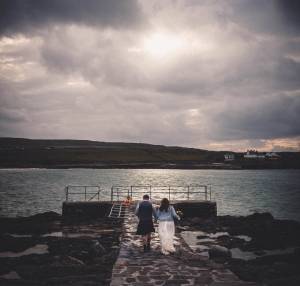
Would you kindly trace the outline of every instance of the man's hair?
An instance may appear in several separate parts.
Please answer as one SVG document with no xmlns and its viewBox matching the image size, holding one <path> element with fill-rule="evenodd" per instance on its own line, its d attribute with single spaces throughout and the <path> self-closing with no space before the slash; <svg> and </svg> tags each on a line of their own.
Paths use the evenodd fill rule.
<svg viewBox="0 0 300 286">
<path fill-rule="evenodd" d="M 146 194 L 144 195 L 143 196 L 144 201 L 145 200 L 149 200 L 149 196 L 150 195 Z"/>
</svg>

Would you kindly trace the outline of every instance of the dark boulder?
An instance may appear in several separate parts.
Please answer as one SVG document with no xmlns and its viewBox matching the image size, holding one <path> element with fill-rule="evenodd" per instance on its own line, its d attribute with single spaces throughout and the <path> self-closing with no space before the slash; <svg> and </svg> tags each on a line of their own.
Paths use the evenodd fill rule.
<svg viewBox="0 0 300 286">
<path fill-rule="evenodd" d="M 231 253 L 229 249 L 225 247 L 217 245 L 213 245 L 209 250 L 209 256 L 211 259 L 216 258 L 221 258 L 219 257 L 225 258 L 229 258 L 231 257 Z"/>
</svg>

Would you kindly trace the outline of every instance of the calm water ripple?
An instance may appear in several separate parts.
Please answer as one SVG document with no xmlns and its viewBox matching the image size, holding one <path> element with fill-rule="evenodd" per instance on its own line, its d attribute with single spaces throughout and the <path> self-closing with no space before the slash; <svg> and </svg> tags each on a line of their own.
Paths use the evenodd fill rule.
<svg viewBox="0 0 300 286">
<path fill-rule="evenodd" d="M 94 184 L 100 184 L 105 190 L 104 199 L 109 198 L 111 185 L 145 185 L 149 184 L 156 185 L 212 184 L 213 197 L 217 202 L 219 215 L 246 215 L 258 211 L 270 211 L 276 218 L 293 219 L 300 220 L 300 170 L 156 170 L 84 169 L 68 169 L 64 170 L 50 169 L 1 169 L 0 174 L 0 216 L 25 216 L 50 210 L 60 212 L 62 203 L 65 197 L 64 187 L 69 184 L 89 185 Z"/>
</svg>

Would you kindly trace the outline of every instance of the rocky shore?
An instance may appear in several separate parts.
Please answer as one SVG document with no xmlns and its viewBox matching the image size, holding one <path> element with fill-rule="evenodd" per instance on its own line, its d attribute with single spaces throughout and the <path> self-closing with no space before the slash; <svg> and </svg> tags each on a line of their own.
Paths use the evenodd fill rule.
<svg viewBox="0 0 300 286">
<path fill-rule="evenodd" d="M 96 285 L 109 285 L 110 283 L 112 269 L 119 252 L 120 235 L 122 231 L 122 221 L 103 218 L 91 221 L 64 221 L 60 215 L 53 212 L 50 212 L 24 218 L 0 218 L 0 285 Z"/>
<path fill-rule="evenodd" d="M 300 259 L 300 223 L 295 221 L 283 220 L 274 219 L 270 213 L 257 213 L 244 217 L 222 216 L 208 219 L 194 218 L 187 218 L 182 220 L 177 227 L 184 239 L 195 252 L 206 254 L 211 259 L 219 263 L 223 263 L 241 279 L 245 281 L 253 281 L 267 285 L 284 285 L 293 286 L 300 285 L 300 275 L 299 271 Z"/>
<path fill-rule="evenodd" d="M 110 285 L 112 269 L 119 253 L 120 241 L 122 230 L 122 221 L 105 218 L 81 221 L 77 219 L 66 221 L 58 213 L 48 212 L 29 217 L 19 218 L 0 218 L 0 285 Z M 196 217 L 190 218 L 183 218 L 177 225 L 177 230 L 185 242 L 194 252 L 205 255 L 215 262 L 223 264 L 242 280 L 256 282 L 263 285 L 300 285 L 300 275 L 299 271 L 300 259 L 300 222 L 274 219 L 270 213 L 256 213 L 247 217 L 217 216 L 205 219 Z"/>
</svg>

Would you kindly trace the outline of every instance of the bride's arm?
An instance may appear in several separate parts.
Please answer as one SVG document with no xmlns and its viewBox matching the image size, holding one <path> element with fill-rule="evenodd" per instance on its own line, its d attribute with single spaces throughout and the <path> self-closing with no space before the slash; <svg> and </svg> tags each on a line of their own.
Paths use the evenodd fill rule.
<svg viewBox="0 0 300 286">
<path fill-rule="evenodd" d="M 173 206 L 171 206 L 171 211 L 172 217 L 178 219 L 176 220 L 180 220 L 180 217 L 177 215 Z"/>
</svg>

